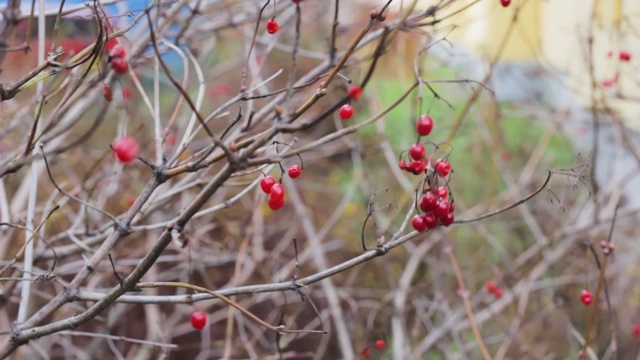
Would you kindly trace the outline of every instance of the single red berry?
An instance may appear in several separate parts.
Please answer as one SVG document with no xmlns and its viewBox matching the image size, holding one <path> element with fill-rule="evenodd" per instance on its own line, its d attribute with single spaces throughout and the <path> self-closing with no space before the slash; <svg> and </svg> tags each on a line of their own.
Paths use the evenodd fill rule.
<svg viewBox="0 0 640 360">
<path fill-rule="evenodd" d="M 299 165 L 293 165 L 289 167 L 288 172 L 289 177 L 293 179 L 297 178 L 301 175 L 302 169 Z"/>
<path fill-rule="evenodd" d="M 118 160 L 123 163 L 128 163 L 134 160 L 139 154 L 139 146 L 137 142 L 133 137 L 129 136 L 124 136 L 115 140 L 112 146 L 115 155 Z"/>
<path fill-rule="evenodd" d="M 640 324 L 635 324 L 637 325 L 633 325 L 632 328 L 631 332 L 632 336 L 636 337 L 640 337 Z"/>
<path fill-rule="evenodd" d="M 497 287 L 493 292 L 494 297 L 497 299 L 499 299 L 503 296 L 504 292 L 504 291 L 501 287 Z"/>
<path fill-rule="evenodd" d="M 350 84 L 348 88 L 348 96 L 352 99 L 350 100 L 356 101 L 360 99 L 363 93 L 363 89 L 359 86 L 354 84 Z"/>
<path fill-rule="evenodd" d="M 619 59 L 624 62 L 629 62 L 631 59 L 631 55 L 629 52 L 622 50 L 619 53 Z"/>
<path fill-rule="evenodd" d="M 424 162 L 423 162 L 419 160 L 414 160 L 409 164 L 409 168 L 411 172 L 417 175 L 423 173 L 425 169 L 426 166 L 425 166 Z"/>
<path fill-rule="evenodd" d="M 426 230 L 427 229 L 427 225 L 423 216 L 418 214 L 413 217 L 412 222 L 412 226 L 416 231 L 421 232 Z"/>
<path fill-rule="evenodd" d="M 593 295 L 591 291 L 584 289 L 581 293 L 580 298 L 583 304 L 587 306 L 591 304 L 593 300 Z"/>
<path fill-rule="evenodd" d="M 384 349 L 386 348 L 386 344 L 384 340 L 376 340 L 374 344 L 376 348 L 380 349 Z"/>
<path fill-rule="evenodd" d="M 409 150 L 410 157 L 414 160 L 422 160 L 425 155 L 425 150 L 424 146 L 420 143 L 416 143 L 411 146 Z"/>
<path fill-rule="evenodd" d="M 266 26 L 267 32 L 270 34 L 275 34 L 279 29 L 280 28 L 278 22 L 274 19 L 272 19 L 267 21 Z"/>
<path fill-rule="evenodd" d="M 399 160 L 399 168 L 403 170 L 409 170 L 408 166 L 405 161 L 406 160 Z"/>
<path fill-rule="evenodd" d="M 451 168 L 451 164 L 446 161 L 446 160 L 441 159 L 437 161 L 436 160 L 435 167 L 436 170 L 440 176 L 445 177 L 450 173 Z"/>
<path fill-rule="evenodd" d="M 416 124 L 416 129 L 417 133 L 421 136 L 426 136 L 430 134 L 433 128 L 433 120 L 430 116 L 425 114 L 425 115 L 420 116 Z"/>
<path fill-rule="evenodd" d="M 109 102 L 113 100 L 113 92 L 111 86 L 107 85 L 104 85 L 102 90 L 103 96 L 107 102 L 108 100 Z"/>
<path fill-rule="evenodd" d="M 277 200 L 284 199 L 285 193 L 284 187 L 281 183 L 276 183 L 271 187 L 270 192 L 270 198 L 276 199 Z"/>
<path fill-rule="evenodd" d="M 450 204 L 446 201 L 441 200 L 440 202 L 439 200 L 434 210 L 434 212 L 437 218 L 442 222 L 442 220 L 446 218 L 450 212 Z"/>
<path fill-rule="evenodd" d="M 350 119 L 353 115 L 354 113 L 354 109 L 352 105 L 348 104 L 345 104 L 340 108 L 339 113 L 340 117 L 344 120 L 346 120 Z"/>
<path fill-rule="evenodd" d="M 126 55 L 126 50 L 123 45 L 117 44 L 111 48 L 109 52 L 109 56 L 112 58 L 124 58 Z"/>
<path fill-rule="evenodd" d="M 278 210 L 283 207 L 284 203 L 284 198 L 278 198 L 271 196 L 269 196 L 268 202 L 268 206 L 273 210 Z"/>
<path fill-rule="evenodd" d="M 437 196 L 431 191 L 428 191 L 423 195 L 419 204 L 420 209 L 425 212 L 428 212 L 433 210 L 437 204 L 438 200 Z"/>
<path fill-rule="evenodd" d="M 423 216 L 425 222 L 427 226 L 427 229 L 432 229 L 436 228 L 438 224 L 438 220 L 433 212 L 430 211 L 430 212 L 425 213 Z"/>
<path fill-rule="evenodd" d="M 271 189 L 276 182 L 276 181 L 271 175 L 267 175 L 261 179 L 260 184 L 262 191 L 268 194 L 270 193 Z"/>
<path fill-rule="evenodd" d="M 128 63 L 125 59 L 120 57 L 116 57 L 111 60 L 110 65 L 111 67 L 115 73 L 120 75 L 126 73 L 128 70 Z"/>
<path fill-rule="evenodd" d="M 191 314 L 190 321 L 193 328 L 197 330 L 201 330 L 206 326 L 207 320 L 207 316 L 204 312 L 200 311 L 196 311 Z"/>
<path fill-rule="evenodd" d="M 440 186 L 442 187 L 438 187 L 437 191 L 438 197 L 444 200 L 446 200 L 449 192 L 447 187 L 445 186 Z"/>
<path fill-rule="evenodd" d="M 454 214 L 450 211 L 445 217 L 441 218 L 440 217 L 440 222 L 443 226 L 447 227 L 451 225 L 454 222 L 455 218 Z"/>
<path fill-rule="evenodd" d="M 371 354 L 372 352 L 370 348 L 365 348 L 364 350 L 363 348 L 362 354 L 363 358 L 367 358 L 372 355 Z"/>
<path fill-rule="evenodd" d="M 511 1 L 512 0 L 500 0 L 501 5 L 504 7 L 508 7 L 510 5 Z"/>
<path fill-rule="evenodd" d="M 489 281 L 488 280 L 485 286 L 487 292 L 489 293 L 493 293 L 497 288 L 497 284 L 492 280 Z"/>
</svg>

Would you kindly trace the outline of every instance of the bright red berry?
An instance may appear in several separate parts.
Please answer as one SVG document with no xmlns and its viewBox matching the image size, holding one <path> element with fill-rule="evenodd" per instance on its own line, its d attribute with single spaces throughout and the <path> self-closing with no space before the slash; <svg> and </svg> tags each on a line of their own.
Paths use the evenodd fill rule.
<svg viewBox="0 0 640 360">
<path fill-rule="evenodd" d="M 450 212 L 450 204 L 446 201 L 441 201 L 443 200 L 439 201 L 434 209 L 434 212 L 437 218 L 442 222 L 442 220 L 446 218 Z"/>
<path fill-rule="evenodd" d="M 448 195 L 448 188 L 445 186 L 440 186 L 442 187 L 438 187 L 437 192 L 439 198 L 442 199 L 447 199 Z"/>
<path fill-rule="evenodd" d="M 376 342 L 375 340 L 374 346 L 379 349 L 384 349 L 386 348 L 386 344 L 384 340 L 377 340 Z"/>
<path fill-rule="evenodd" d="M 426 165 L 422 161 L 418 160 L 413 160 L 408 166 L 410 170 L 412 173 L 417 175 L 423 173 L 425 169 Z"/>
<path fill-rule="evenodd" d="M 637 325 L 633 325 L 632 328 L 631 332 L 632 336 L 636 337 L 640 337 L 640 324 L 635 324 Z"/>
<path fill-rule="evenodd" d="M 284 187 L 282 184 L 276 183 L 271 187 L 270 192 L 270 198 L 272 198 L 277 200 L 284 199 L 285 193 Z"/>
<path fill-rule="evenodd" d="M 107 102 L 108 100 L 109 102 L 113 100 L 113 92 L 111 86 L 107 85 L 104 85 L 102 90 L 103 96 Z"/>
<path fill-rule="evenodd" d="M 584 289 L 581 293 L 580 298 L 583 304 L 587 306 L 591 304 L 593 300 L 593 295 L 591 291 Z"/>
<path fill-rule="evenodd" d="M 445 177 L 450 173 L 451 168 L 451 164 L 444 160 L 441 159 L 437 161 L 436 160 L 435 167 L 436 170 L 440 176 Z"/>
<path fill-rule="evenodd" d="M 273 210 L 278 210 L 283 207 L 284 203 L 284 198 L 278 198 L 271 196 L 269 196 L 268 202 L 268 206 Z"/>
<path fill-rule="evenodd" d="M 206 325 L 207 321 L 207 317 L 205 313 L 201 311 L 196 311 L 191 314 L 190 321 L 193 328 L 197 330 L 202 330 Z"/>
<path fill-rule="evenodd" d="M 504 292 L 504 291 L 501 287 L 497 287 L 493 292 L 494 297 L 497 299 L 499 299 L 503 296 Z"/>
<path fill-rule="evenodd" d="M 452 211 L 450 211 L 445 217 L 441 218 L 440 217 L 440 222 L 443 226 L 447 227 L 451 225 L 454 222 L 455 218 L 455 217 Z"/>
<path fill-rule="evenodd" d="M 416 129 L 417 133 L 421 136 L 426 136 L 430 134 L 433 128 L 433 120 L 430 116 L 425 114 L 425 115 L 420 116 L 416 124 Z"/>
<path fill-rule="evenodd" d="M 301 175 L 302 169 L 299 165 L 293 165 L 289 167 L 288 172 L 289 177 L 293 179 L 297 178 Z"/>
<path fill-rule="evenodd" d="M 628 62 L 631 60 L 631 56 L 629 52 L 622 50 L 619 53 L 619 59 L 624 62 Z"/>
<path fill-rule="evenodd" d="M 262 191 L 268 194 L 269 194 L 273 185 L 276 184 L 276 180 L 270 175 L 268 175 L 261 179 L 260 184 Z"/>
<path fill-rule="evenodd" d="M 423 217 L 427 227 L 427 229 L 434 229 L 438 224 L 438 220 L 433 212 L 428 212 L 423 215 Z"/>
<path fill-rule="evenodd" d="M 353 115 L 354 113 L 354 109 L 352 105 L 348 104 L 345 104 L 340 108 L 339 113 L 340 117 L 344 120 L 346 120 L 350 119 Z"/>
<path fill-rule="evenodd" d="M 425 212 L 428 212 L 433 210 L 437 204 L 438 200 L 437 196 L 431 191 L 428 191 L 423 195 L 419 204 L 420 209 Z"/>
<path fill-rule="evenodd" d="M 267 32 L 270 34 L 275 34 L 279 29 L 280 28 L 278 22 L 274 19 L 272 19 L 267 21 L 266 26 Z"/>
<path fill-rule="evenodd" d="M 425 155 L 425 146 L 420 143 L 416 143 L 411 146 L 409 150 L 410 157 L 414 160 L 422 160 Z"/>
<path fill-rule="evenodd" d="M 111 60 L 110 65 L 113 70 L 116 74 L 121 74 L 119 75 L 126 73 L 128 70 L 128 63 L 125 59 L 120 57 L 116 57 Z"/>
<path fill-rule="evenodd" d="M 129 136 L 124 136 L 115 140 L 112 146 L 115 155 L 118 160 L 123 163 L 128 163 L 134 160 L 139 154 L 139 146 L 137 142 L 133 137 Z"/>
<path fill-rule="evenodd" d="M 486 290 L 488 293 L 492 293 L 497 289 L 497 285 L 495 281 L 491 280 L 489 282 L 488 280 L 485 286 Z"/>
<path fill-rule="evenodd" d="M 355 101 L 359 100 L 363 93 L 363 89 L 359 86 L 354 84 L 350 84 L 348 88 L 348 95 L 351 99 L 351 100 Z"/>
<path fill-rule="evenodd" d="M 423 216 L 418 214 L 413 217 L 412 222 L 412 226 L 416 231 L 421 232 L 426 230 L 427 228 L 427 224 Z"/>
<path fill-rule="evenodd" d="M 512 0 L 500 0 L 501 5 L 504 7 L 508 7 L 510 5 L 511 1 Z"/>
<path fill-rule="evenodd" d="M 113 46 L 109 52 L 109 56 L 112 58 L 124 58 L 126 55 L 126 50 L 123 45 L 117 44 Z"/>
</svg>

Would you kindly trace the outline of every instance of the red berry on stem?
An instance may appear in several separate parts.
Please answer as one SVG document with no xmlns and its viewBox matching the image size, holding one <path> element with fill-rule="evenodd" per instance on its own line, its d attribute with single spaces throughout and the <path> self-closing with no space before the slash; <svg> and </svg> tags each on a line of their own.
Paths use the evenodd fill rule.
<svg viewBox="0 0 640 360">
<path fill-rule="evenodd" d="M 425 150 L 424 146 L 420 143 L 416 143 L 411 146 L 409 150 L 410 157 L 414 160 L 421 160 L 425 155 Z"/>
<path fill-rule="evenodd" d="M 636 337 L 640 337 L 640 324 L 635 324 L 637 325 L 633 325 L 632 328 L 631 332 L 632 336 Z"/>
<path fill-rule="evenodd" d="M 262 191 L 268 194 L 270 193 L 271 189 L 276 182 L 276 180 L 270 175 L 266 175 L 260 182 L 260 184 Z"/>
<path fill-rule="evenodd" d="M 297 178 L 301 175 L 302 169 L 299 165 L 293 165 L 289 167 L 288 172 L 289 177 L 293 179 Z"/>
<path fill-rule="evenodd" d="M 508 7 L 510 5 L 511 1 L 512 0 L 500 0 L 501 5 L 504 7 Z"/>
<path fill-rule="evenodd" d="M 430 134 L 433 128 L 433 120 L 430 116 L 425 114 L 425 115 L 420 116 L 416 124 L 416 129 L 417 133 L 421 136 L 426 136 Z"/>
<path fill-rule="evenodd" d="M 453 212 L 450 211 L 445 217 L 441 218 L 440 219 L 441 224 L 446 227 L 450 226 L 454 221 L 455 219 Z"/>
<path fill-rule="evenodd" d="M 503 296 L 504 292 L 502 288 L 501 287 L 497 287 L 493 292 L 493 294 L 496 299 L 500 299 Z"/>
<path fill-rule="evenodd" d="M 441 201 L 443 200 L 439 201 L 434 209 L 434 212 L 437 218 L 442 222 L 442 220 L 446 218 L 450 212 L 450 204 L 446 201 Z"/>
<path fill-rule="evenodd" d="M 628 62 L 631 60 L 631 56 L 629 52 L 622 50 L 619 53 L 619 59 L 624 62 Z"/>
<path fill-rule="evenodd" d="M 425 169 L 426 166 L 425 165 L 422 161 L 418 160 L 414 160 L 409 165 L 410 171 L 415 174 L 417 175 L 423 173 Z"/>
<path fill-rule="evenodd" d="M 440 186 L 442 187 L 438 187 L 437 191 L 438 195 L 438 197 L 444 200 L 445 199 L 448 197 L 448 188 L 444 186 Z"/>
<path fill-rule="evenodd" d="M 427 225 L 423 216 L 418 214 L 413 217 L 412 222 L 412 226 L 416 231 L 421 232 L 426 230 L 427 229 Z"/>
<path fill-rule="evenodd" d="M 267 32 L 270 34 L 275 34 L 279 29 L 280 28 L 278 22 L 274 19 L 272 19 L 267 21 L 266 26 Z"/>
<path fill-rule="evenodd" d="M 427 213 L 423 215 L 424 220 L 427 226 L 427 229 L 434 229 L 438 224 L 438 220 L 433 212 L 427 212 Z"/>
<path fill-rule="evenodd" d="M 488 280 L 485 286 L 487 292 L 489 293 L 493 293 L 497 288 L 497 284 L 492 280 L 489 281 Z"/>
<path fill-rule="evenodd" d="M 191 314 L 190 321 L 193 328 L 197 330 L 202 330 L 206 325 L 207 321 L 207 317 L 205 313 L 201 311 L 196 311 Z"/>
<path fill-rule="evenodd" d="M 275 200 L 284 199 L 285 193 L 284 187 L 282 184 L 276 183 L 271 187 L 270 192 L 270 198 L 277 199 Z"/>
<path fill-rule="evenodd" d="M 121 74 L 119 75 L 126 73 L 128 70 L 128 63 L 125 59 L 120 57 L 116 57 L 111 60 L 110 65 L 113 70 L 116 74 Z"/>
<path fill-rule="evenodd" d="M 113 58 L 124 58 L 126 55 L 126 50 L 123 45 L 117 44 L 113 46 L 109 52 L 109 56 Z"/>
<path fill-rule="evenodd" d="M 111 86 L 107 85 L 104 85 L 102 90 L 103 96 L 107 101 L 112 101 L 113 99 L 113 92 Z"/>
<path fill-rule="evenodd" d="M 405 161 L 406 160 L 399 160 L 399 165 L 400 169 L 405 170 L 409 170 L 408 166 Z"/>
<path fill-rule="evenodd" d="M 372 352 L 370 348 L 365 348 L 364 350 L 363 348 L 362 354 L 363 358 L 368 358 L 371 354 Z"/>
<path fill-rule="evenodd" d="M 446 161 L 446 160 L 441 159 L 437 161 L 436 160 L 435 167 L 436 170 L 440 176 L 445 177 L 450 173 L 451 168 L 451 164 Z"/>
<path fill-rule="evenodd" d="M 284 198 L 278 198 L 271 196 L 269 196 L 268 202 L 268 206 L 273 210 L 278 210 L 283 207 L 284 203 Z"/>
<path fill-rule="evenodd" d="M 134 160 L 139 154 L 139 147 L 137 141 L 133 137 L 129 136 L 124 136 L 115 140 L 112 146 L 115 155 L 118 160 L 123 163 L 128 163 Z"/>
<path fill-rule="evenodd" d="M 350 119 L 353 115 L 354 113 L 354 109 L 352 105 L 348 104 L 345 104 L 340 108 L 339 113 L 340 117 L 344 120 L 346 120 Z"/>
<path fill-rule="evenodd" d="M 384 349 L 386 348 L 386 344 L 384 340 L 376 340 L 374 344 L 376 348 L 380 349 Z"/>
<path fill-rule="evenodd" d="M 363 93 L 363 89 L 359 86 L 354 84 L 350 84 L 348 88 L 348 96 L 352 99 L 350 100 L 356 101 L 360 99 Z"/>
<path fill-rule="evenodd" d="M 437 205 L 438 199 L 436 195 L 431 191 L 427 191 L 422 197 L 419 206 L 422 211 L 427 212 L 432 211 L 435 207 Z"/>
<path fill-rule="evenodd" d="M 580 298 L 583 304 L 587 306 L 591 304 L 593 300 L 593 295 L 591 291 L 584 289 L 581 293 Z"/>
</svg>

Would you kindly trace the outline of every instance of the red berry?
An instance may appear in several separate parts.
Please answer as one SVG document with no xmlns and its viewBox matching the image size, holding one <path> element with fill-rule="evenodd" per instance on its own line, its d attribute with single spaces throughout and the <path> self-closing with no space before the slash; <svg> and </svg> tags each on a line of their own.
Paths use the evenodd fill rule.
<svg viewBox="0 0 640 360">
<path fill-rule="evenodd" d="M 207 322 L 207 317 L 205 313 L 201 311 L 196 311 L 191 314 L 190 321 L 193 328 L 197 330 L 202 330 L 205 326 Z"/>
<path fill-rule="evenodd" d="M 427 213 L 423 215 L 424 220 L 427 226 L 427 229 L 434 229 L 438 224 L 438 220 L 434 214 L 433 212 L 427 212 Z"/>
<path fill-rule="evenodd" d="M 495 281 L 491 280 L 489 282 L 488 280 L 485 286 L 486 290 L 488 293 L 492 293 L 497 289 L 497 285 L 496 285 Z"/>
<path fill-rule="evenodd" d="M 418 120 L 416 125 L 416 129 L 417 133 L 421 136 L 426 136 L 430 134 L 433 128 L 433 119 L 428 115 L 422 115 Z"/>
<path fill-rule="evenodd" d="M 111 48 L 109 52 L 109 56 L 112 58 L 124 58 L 126 55 L 126 50 L 123 45 L 117 44 Z"/>
<path fill-rule="evenodd" d="M 268 194 L 270 193 L 271 189 L 276 182 L 276 180 L 270 175 L 266 175 L 260 182 L 260 184 L 262 191 Z"/>
<path fill-rule="evenodd" d="M 131 99 L 133 95 L 133 91 L 132 91 L 131 87 L 127 86 L 123 86 L 121 90 L 121 94 L 123 99 L 126 100 Z"/>
<path fill-rule="evenodd" d="M 272 20 L 267 21 L 266 26 L 267 32 L 270 34 L 275 34 L 279 29 L 280 28 L 278 22 L 274 19 L 270 19 Z"/>
<path fill-rule="evenodd" d="M 434 212 L 437 218 L 442 222 L 442 220 L 446 218 L 450 212 L 450 204 L 446 201 L 441 201 L 443 200 L 439 201 L 434 209 Z"/>
<path fill-rule="evenodd" d="M 278 198 L 271 196 L 270 196 L 268 200 L 268 206 L 273 210 L 278 210 L 283 207 L 284 203 L 284 198 Z"/>
<path fill-rule="evenodd" d="M 441 160 L 436 161 L 435 166 L 436 171 L 437 171 L 440 176 L 445 177 L 450 173 L 451 167 L 450 163 L 449 163 L 445 160 L 439 159 Z"/>
<path fill-rule="evenodd" d="M 412 226 L 416 231 L 421 232 L 426 230 L 427 228 L 427 224 L 423 216 L 418 214 L 413 217 L 412 222 Z"/>
<path fill-rule="evenodd" d="M 303 1 L 304 0 L 292 0 L 293 3 L 299 3 Z"/>
<path fill-rule="evenodd" d="M 363 359 L 364 358 L 368 358 L 371 354 L 372 352 L 370 348 L 365 348 L 362 352 Z"/>
<path fill-rule="evenodd" d="M 593 300 L 593 295 L 591 291 L 584 289 L 581 293 L 580 298 L 583 304 L 587 306 L 591 304 Z"/>
<path fill-rule="evenodd" d="M 424 146 L 420 143 L 416 143 L 411 146 L 409 151 L 410 157 L 414 160 L 421 160 L 425 155 L 425 150 Z"/>
<path fill-rule="evenodd" d="M 348 95 L 351 99 L 351 100 L 355 101 L 359 100 L 363 93 L 363 89 L 360 86 L 352 84 L 348 86 Z"/>
<path fill-rule="evenodd" d="M 503 296 L 504 292 L 502 288 L 500 287 L 496 287 L 496 288 L 493 292 L 493 294 L 496 299 L 500 299 Z"/>
<path fill-rule="evenodd" d="M 134 160 L 139 154 L 139 147 L 137 141 L 133 137 L 129 136 L 124 136 L 115 140 L 112 146 L 115 155 L 118 160 L 123 163 L 128 163 Z"/>
<path fill-rule="evenodd" d="M 453 212 L 450 211 L 445 217 L 441 218 L 440 217 L 440 222 L 443 226 L 447 227 L 451 225 L 454 222 L 455 218 Z"/>
<path fill-rule="evenodd" d="M 293 165 L 289 167 L 288 172 L 289 177 L 293 179 L 297 178 L 301 175 L 302 169 L 299 165 Z"/>
<path fill-rule="evenodd" d="M 631 60 L 631 56 L 629 52 L 622 50 L 619 53 L 619 59 L 624 62 L 628 62 Z"/>
<path fill-rule="evenodd" d="M 400 169 L 405 170 L 411 170 L 408 167 L 408 166 L 405 161 L 406 160 L 399 160 L 399 165 Z"/>
<path fill-rule="evenodd" d="M 448 188 L 444 186 L 440 186 L 442 187 L 438 187 L 437 191 L 438 195 L 438 197 L 444 200 L 448 197 Z"/>
<path fill-rule="evenodd" d="M 380 349 L 384 349 L 386 348 L 386 344 L 384 340 L 376 340 L 374 344 L 376 348 Z"/>
<path fill-rule="evenodd" d="M 110 65 L 113 70 L 116 74 L 123 74 L 127 72 L 128 70 L 128 63 L 125 59 L 120 57 L 116 57 L 111 60 Z"/>
<path fill-rule="evenodd" d="M 632 336 L 636 337 L 640 337 L 640 324 L 635 324 L 637 325 L 633 325 L 632 328 L 631 332 Z"/>
<path fill-rule="evenodd" d="M 271 187 L 270 192 L 270 199 L 272 198 L 276 200 L 283 200 L 285 195 L 284 185 L 277 183 Z"/>
<path fill-rule="evenodd" d="M 113 92 L 111 86 L 107 85 L 104 85 L 102 90 L 103 96 L 107 102 L 108 100 L 109 102 L 113 100 Z"/>
<path fill-rule="evenodd" d="M 504 7 L 508 7 L 510 5 L 511 1 L 512 0 L 500 0 L 501 5 Z"/>
<path fill-rule="evenodd" d="M 417 175 L 423 173 L 425 169 L 426 165 L 422 161 L 418 160 L 413 160 L 408 166 L 410 171 L 415 174 Z"/>
<path fill-rule="evenodd" d="M 340 117 L 344 120 L 346 120 L 350 119 L 353 115 L 354 113 L 354 109 L 352 105 L 348 104 L 345 104 L 340 108 L 339 113 Z"/>
<path fill-rule="evenodd" d="M 420 209 L 425 212 L 428 212 L 433 210 L 437 204 L 438 200 L 437 196 L 431 191 L 428 191 L 423 195 L 419 204 Z"/>
</svg>

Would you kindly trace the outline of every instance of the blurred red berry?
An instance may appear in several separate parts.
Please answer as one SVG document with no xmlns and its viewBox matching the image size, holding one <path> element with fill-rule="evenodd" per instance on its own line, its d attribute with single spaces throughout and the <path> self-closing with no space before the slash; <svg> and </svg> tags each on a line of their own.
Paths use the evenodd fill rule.
<svg viewBox="0 0 640 360">
<path fill-rule="evenodd" d="M 118 160 L 123 163 L 128 163 L 134 160 L 139 154 L 139 146 L 137 142 L 133 137 L 129 136 L 124 136 L 115 140 L 112 146 L 115 155 Z"/>
<path fill-rule="evenodd" d="M 261 179 L 260 184 L 262 191 L 268 194 L 270 193 L 271 189 L 276 182 L 276 180 L 270 175 L 268 175 Z"/>
<path fill-rule="evenodd" d="M 619 59 L 624 62 L 629 62 L 631 59 L 631 55 L 629 52 L 622 50 L 619 53 Z"/>
<path fill-rule="evenodd" d="M 412 222 L 412 226 L 416 231 L 421 232 L 426 230 L 427 228 L 427 224 L 425 221 L 424 217 L 418 214 L 413 217 Z"/>
<path fill-rule="evenodd" d="M 500 0 L 501 5 L 504 7 L 508 7 L 510 5 L 511 1 L 512 0 Z"/>
<path fill-rule="evenodd" d="M 370 356 L 372 352 L 370 348 L 365 348 L 362 352 L 363 359 L 364 358 L 368 358 Z"/>
<path fill-rule="evenodd" d="M 437 160 L 434 167 L 440 176 L 445 177 L 449 174 L 451 169 L 451 165 L 446 160 L 440 159 L 441 160 Z"/>
<path fill-rule="evenodd" d="M 503 296 L 504 292 L 502 288 L 501 287 L 497 287 L 493 292 L 493 294 L 495 299 L 499 299 Z"/>
<path fill-rule="evenodd" d="M 126 73 L 128 70 L 128 63 L 125 59 L 118 57 L 117 58 L 113 58 L 110 63 L 110 65 L 113 70 L 116 74 L 121 74 L 119 75 Z"/>
<path fill-rule="evenodd" d="M 104 85 L 102 90 L 103 96 L 107 102 L 108 100 L 109 102 L 113 100 L 113 92 L 111 86 L 107 85 Z"/>
<path fill-rule="evenodd" d="M 386 344 L 384 340 L 376 340 L 374 346 L 379 349 L 384 349 L 386 348 Z"/>
<path fill-rule="evenodd" d="M 632 336 L 636 337 L 640 337 L 640 324 L 635 324 L 637 325 L 633 325 L 632 328 L 631 332 Z"/>
<path fill-rule="evenodd" d="M 359 86 L 354 84 L 350 84 L 348 88 L 348 96 L 352 99 L 350 100 L 356 101 L 360 99 L 363 93 L 363 89 Z"/>
<path fill-rule="evenodd" d="M 122 97 L 124 100 L 128 100 L 132 98 L 133 96 L 133 92 L 130 86 L 122 86 L 121 91 Z"/>
<path fill-rule="evenodd" d="M 113 58 L 124 58 L 126 55 L 126 50 L 123 45 L 117 44 L 116 43 L 109 51 L 109 56 Z"/>
<path fill-rule="evenodd" d="M 497 285 L 496 285 L 495 281 L 491 280 L 489 282 L 488 280 L 485 286 L 486 290 L 488 293 L 492 293 L 497 289 Z"/>
<path fill-rule="evenodd" d="M 420 116 L 416 124 L 416 129 L 417 133 L 421 136 L 426 136 L 430 134 L 433 128 L 433 120 L 430 116 L 425 114 L 425 115 Z"/>
</svg>

